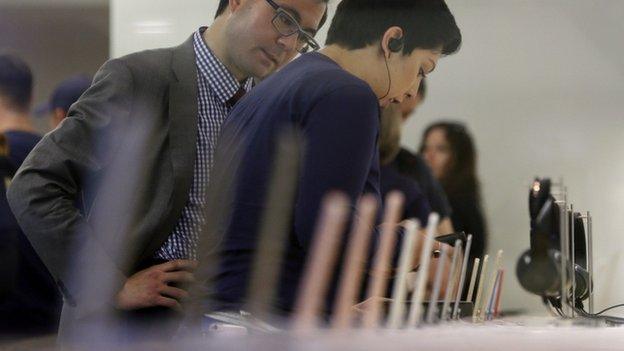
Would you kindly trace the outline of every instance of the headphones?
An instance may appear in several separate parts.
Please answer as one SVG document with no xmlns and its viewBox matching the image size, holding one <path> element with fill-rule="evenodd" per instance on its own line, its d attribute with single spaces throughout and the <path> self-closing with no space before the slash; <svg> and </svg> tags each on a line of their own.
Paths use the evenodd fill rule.
<svg viewBox="0 0 624 351">
<path fill-rule="evenodd" d="M 400 38 L 390 38 L 388 45 L 389 50 L 394 53 L 401 52 L 399 51 L 403 50 L 404 45 L 404 41 L 403 37 L 398 37 Z"/>
<path fill-rule="evenodd" d="M 516 274 L 520 283 L 527 291 L 543 297 L 554 305 L 561 304 L 561 254 L 559 246 L 559 208 L 550 192 L 551 184 L 550 179 L 535 179 L 529 194 L 529 210 L 531 221 L 530 225 L 531 231 L 530 237 L 531 247 L 520 256 L 516 266 Z M 579 213 L 573 213 L 569 223 L 575 227 L 575 256 L 580 258 L 581 265 L 577 264 L 565 268 L 568 276 L 574 275 L 576 286 L 568 287 L 568 297 L 574 295 L 577 299 L 572 303 L 577 304 L 589 297 L 589 275 L 585 268 L 586 246 L 584 240 L 584 230 Z"/>
<path fill-rule="evenodd" d="M 560 266 L 561 258 L 561 254 L 558 250 L 550 249 L 543 253 L 528 250 L 523 253 L 519 259 L 516 268 L 516 274 L 519 280 L 520 284 L 525 290 L 553 301 L 561 298 L 561 271 Z M 574 275 L 576 286 L 568 288 L 568 295 L 571 299 L 574 289 L 574 295 L 576 299 L 575 304 L 577 304 L 589 297 L 589 273 L 581 266 L 575 263 L 573 271 L 571 267 L 567 267 L 567 271 L 568 276 Z"/>
<path fill-rule="evenodd" d="M 388 42 L 388 48 L 391 53 L 398 53 L 403 49 L 404 45 L 404 40 L 402 36 L 398 38 L 390 38 Z M 381 100 L 388 96 L 390 92 L 392 84 L 392 80 L 389 67 L 387 58 L 384 53 L 384 59 L 388 75 L 388 79 L 389 83 L 388 85 L 388 89 L 386 93 L 380 100 Z M 382 48 L 382 54 L 383 52 L 383 46 Z"/>
</svg>

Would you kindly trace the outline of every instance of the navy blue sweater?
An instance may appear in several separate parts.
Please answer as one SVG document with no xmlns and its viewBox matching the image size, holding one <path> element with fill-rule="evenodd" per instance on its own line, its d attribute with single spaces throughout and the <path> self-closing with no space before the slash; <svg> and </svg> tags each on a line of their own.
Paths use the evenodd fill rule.
<svg viewBox="0 0 624 351">
<path fill-rule="evenodd" d="M 265 207 L 265 200 L 274 157 L 275 142 L 282 128 L 288 126 L 297 128 L 304 137 L 305 143 L 298 180 L 291 226 L 284 258 L 275 307 L 284 312 L 290 311 L 293 305 L 305 261 L 311 244 L 322 198 L 330 191 L 337 190 L 346 193 L 354 204 L 363 193 L 380 194 L 377 142 L 379 127 L 379 106 L 377 97 L 367 83 L 344 70 L 334 61 L 319 53 L 310 53 L 302 56 L 258 85 L 237 104 L 224 124 L 217 152 L 217 160 L 226 153 L 241 160 L 238 169 L 225 170 L 236 174 L 234 187 L 235 192 L 232 204 L 232 219 L 225 229 L 219 251 L 222 261 L 216 279 L 216 293 L 217 309 L 236 309 L 243 305 L 255 248 L 260 218 Z"/>
</svg>

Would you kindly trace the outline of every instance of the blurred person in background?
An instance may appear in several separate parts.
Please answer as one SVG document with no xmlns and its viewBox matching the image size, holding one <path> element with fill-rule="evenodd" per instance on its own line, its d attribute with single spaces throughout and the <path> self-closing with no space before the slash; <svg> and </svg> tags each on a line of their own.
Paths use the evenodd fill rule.
<svg viewBox="0 0 624 351">
<path fill-rule="evenodd" d="M 62 124 L 44 137 L 18 171 L 8 191 L 9 203 L 24 231 L 55 278 L 64 297 L 62 325 L 78 325 L 113 309 L 127 328 L 166 339 L 174 332 L 183 316 L 179 313 L 181 302 L 189 295 L 183 286 L 194 279 L 197 241 L 205 221 L 205 190 L 209 181 L 214 149 L 222 124 L 235 103 L 258 81 L 265 79 L 297 54 L 318 46 L 313 37 L 324 22 L 327 12 L 327 0 L 221 0 L 213 24 L 197 29 L 181 46 L 139 52 L 108 61 L 96 74 L 92 85 L 70 109 Z M 140 214 L 128 233 L 102 233 L 91 227 L 93 218 L 88 215 L 103 193 L 127 193 L 127 189 L 101 189 L 101 180 L 115 163 L 126 155 L 120 145 L 132 145 L 137 136 L 122 134 L 135 122 L 148 121 L 151 128 L 142 160 L 146 173 L 132 194 L 136 212 Z M 110 300 L 84 301 L 82 288 L 73 284 L 68 264 L 80 256 L 75 247 L 93 248 L 94 256 L 87 258 L 105 272 L 113 272 L 116 292 Z M 124 246 L 124 253 L 106 245 L 115 234 L 138 244 Z M 107 240 L 98 240 L 99 234 L 106 235 Z M 165 330 L 156 322 L 166 323 Z M 87 272 L 95 277 L 98 272 Z"/>
<path fill-rule="evenodd" d="M 455 229 L 459 231 L 464 231 L 468 234 L 473 234 L 473 242 L 470 257 L 483 257 L 487 243 L 487 231 L 481 203 L 480 187 L 476 172 L 477 158 L 476 150 L 471 136 L 466 127 L 460 123 L 443 121 L 432 124 L 425 129 L 420 147 L 420 152 L 443 187 L 448 197 L 452 210 L 451 218 Z"/>
<path fill-rule="evenodd" d="M 29 153 L 39 141 L 41 137 L 34 129 L 30 117 L 33 83 L 33 78 L 29 66 L 19 57 L 9 54 L 0 54 L 0 151 L 1 182 L 0 187 L 0 256 L 2 260 L 0 271 L 0 335 L 15 337 L 22 337 L 54 333 L 58 325 L 61 302 L 54 280 L 19 227 L 7 203 L 5 186 Z"/>
<path fill-rule="evenodd" d="M 50 122 L 50 128 L 55 129 L 62 121 L 66 116 L 72 104 L 76 102 L 85 91 L 89 88 L 92 79 L 90 77 L 83 75 L 76 75 L 66 79 L 57 85 L 50 97 L 49 101 L 36 109 L 35 114 L 38 116 L 48 115 Z"/>
<path fill-rule="evenodd" d="M 451 209 L 443 189 L 422 158 L 401 147 L 401 141 L 402 131 L 406 122 L 422 102 L 426 93 L 426 80 L 422 79 L 416 94 L 407 94 L 402 101 L 391 104 L 382 110 L 380 129 L 379 147 L 380 151 L 380 178 L 381 190 L 384 200 L 388 193 L 394 190 L 400 191 L 406 197 L 402 219 L 416 218 L 420 221 L 421 229 L 427 225 L 428 216 L 432 211 L 440 214 L 440 222 L 437 232 L 438 236 L 453 233 L 453 228 L 450 217 Z M 432 260 L 429 272 L 430 277 L 427 287 L 427 294 L 431 293 L 432 289 L 433 278 L 438 266 L 437 261 Z M 415 273 L 411 272 L 407 276 L 410 288 L 414 284 L 416 277 Z M 444 274 L 443 289 L 447 286 L 448 280 Z M 430 203 L 435 203 L 436 209 L 432 210 Z M 449 270 L 450 266 L 447 262 L 445 269 Z M 426 189 L 426 193 L 422 190 Z"/>
<path fill-rule="evenodd" d="M 381 162 L 388 162 L 388 165 L 384 168 L 391 173 L 397 172 L 414 180 L 426 198 L 428 204 L 432 211 L 438 213 L 441 219 L 438 229 L 439 234 L 445 234 L 452 233 L 454 229 L 450 219 L 451 209 L 446 196 L 442 187 L 438 181 L 433 175 L 429 167 L 420 155 L 413 153 L 396 143 L 400 143 L 401 130 L 409 119 L 424 100 L 426 96 L 427 87 L 426 78 L 421 81 L 416 94 L 408 94 L 400 103 L 392 105 L 382 111 L 382 136 L 383 134 L 383 124 L 387 123 L 394 128 L 394 133 L 400 133 L 395 136 L 391 147 L 396 149 L 387 156 L 387 160 Z M 384 175 L 382 171 L 382 191 L 384 187 Z M 379 146 L 383 149 L 383 145 Z"/>
<path fill-rule="evenodd" d="M 401 219 L 409 219 L 414 218 L 418 219 L 422 228 L 426 226 L 431 209 L 429 202 L 416 180 L 408 175 L 401 173 L 394 164 L 397 155 L 401 149 L 401 133 L 403 121 L 403 116 L 401 112 L 401 106 L 405 101 L 402 103 L 393 103 L 384 108 L 382 112 L 380 123 L 379 151 L 380 155 L 380 181 L 382 200 L 386 198 L 389 193 L 393 191 L 399 191 L 404 195 L 405 201 Z"/>
</svg>

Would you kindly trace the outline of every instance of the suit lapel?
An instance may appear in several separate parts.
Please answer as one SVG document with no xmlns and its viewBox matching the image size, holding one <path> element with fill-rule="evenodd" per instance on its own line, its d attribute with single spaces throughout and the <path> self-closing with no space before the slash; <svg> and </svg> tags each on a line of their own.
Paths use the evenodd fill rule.
<svg viewBox="0 0 624 351">
<path fill-rule="evenodd" d="M 193 175 L 196 153 L 198 106 L 197 96 L 198 92 L 197 71 L 192 36 L 185 43 L 173 49 L 172 68 L 174 76 L 169 89 L 169 138 L 174 185 L 173 191 L 168 207 L 167 216 L 144 252 L 143 258 L 150 257 L 164 242 L 171 233 L 180 216 L 189 196 Z"/>
</svg>

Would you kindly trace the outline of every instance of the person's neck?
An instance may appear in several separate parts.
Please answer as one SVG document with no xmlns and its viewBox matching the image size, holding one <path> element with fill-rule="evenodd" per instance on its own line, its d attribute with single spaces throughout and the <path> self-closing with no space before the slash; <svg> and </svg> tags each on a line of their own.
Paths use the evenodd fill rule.
<svg viewBox="0 0 624 351">
<path fill-rule="evenodd" d="M 337 45 L 329 45 L 319 51 L 322 54 L 328 57 L 334 61 L 345 70 L 355 76 L 367 82 L 378 97 L 383 96 L 386 92 L 388 85 L 388 80 L 386 68 L 380 63 L 376 47 L 370 46 L 362 49 L 350 50 L 341 47 Z"/>
<path fill-rule="evenodd" d="M 32 124 L 29 118 L 29 114 L 26 112 L 19 112 L 4 108 L 0 106 L 0 134 L 9 131 L 18 131 L 35 132 L 36 130 Z"/>
<path fill-rule="evenodd" d="M 226 18 L 222 15 L 217 18 L 210 27 L 205 30 L 202 37 L 204 41 L 213 53 L 225 66 L 239 82 L 241 82 L 248 77 L 242 70 L 235 65 L 227 53 L 226 46 L 227 41 L 225 37 L 225 32 Z"/>
</svg>

